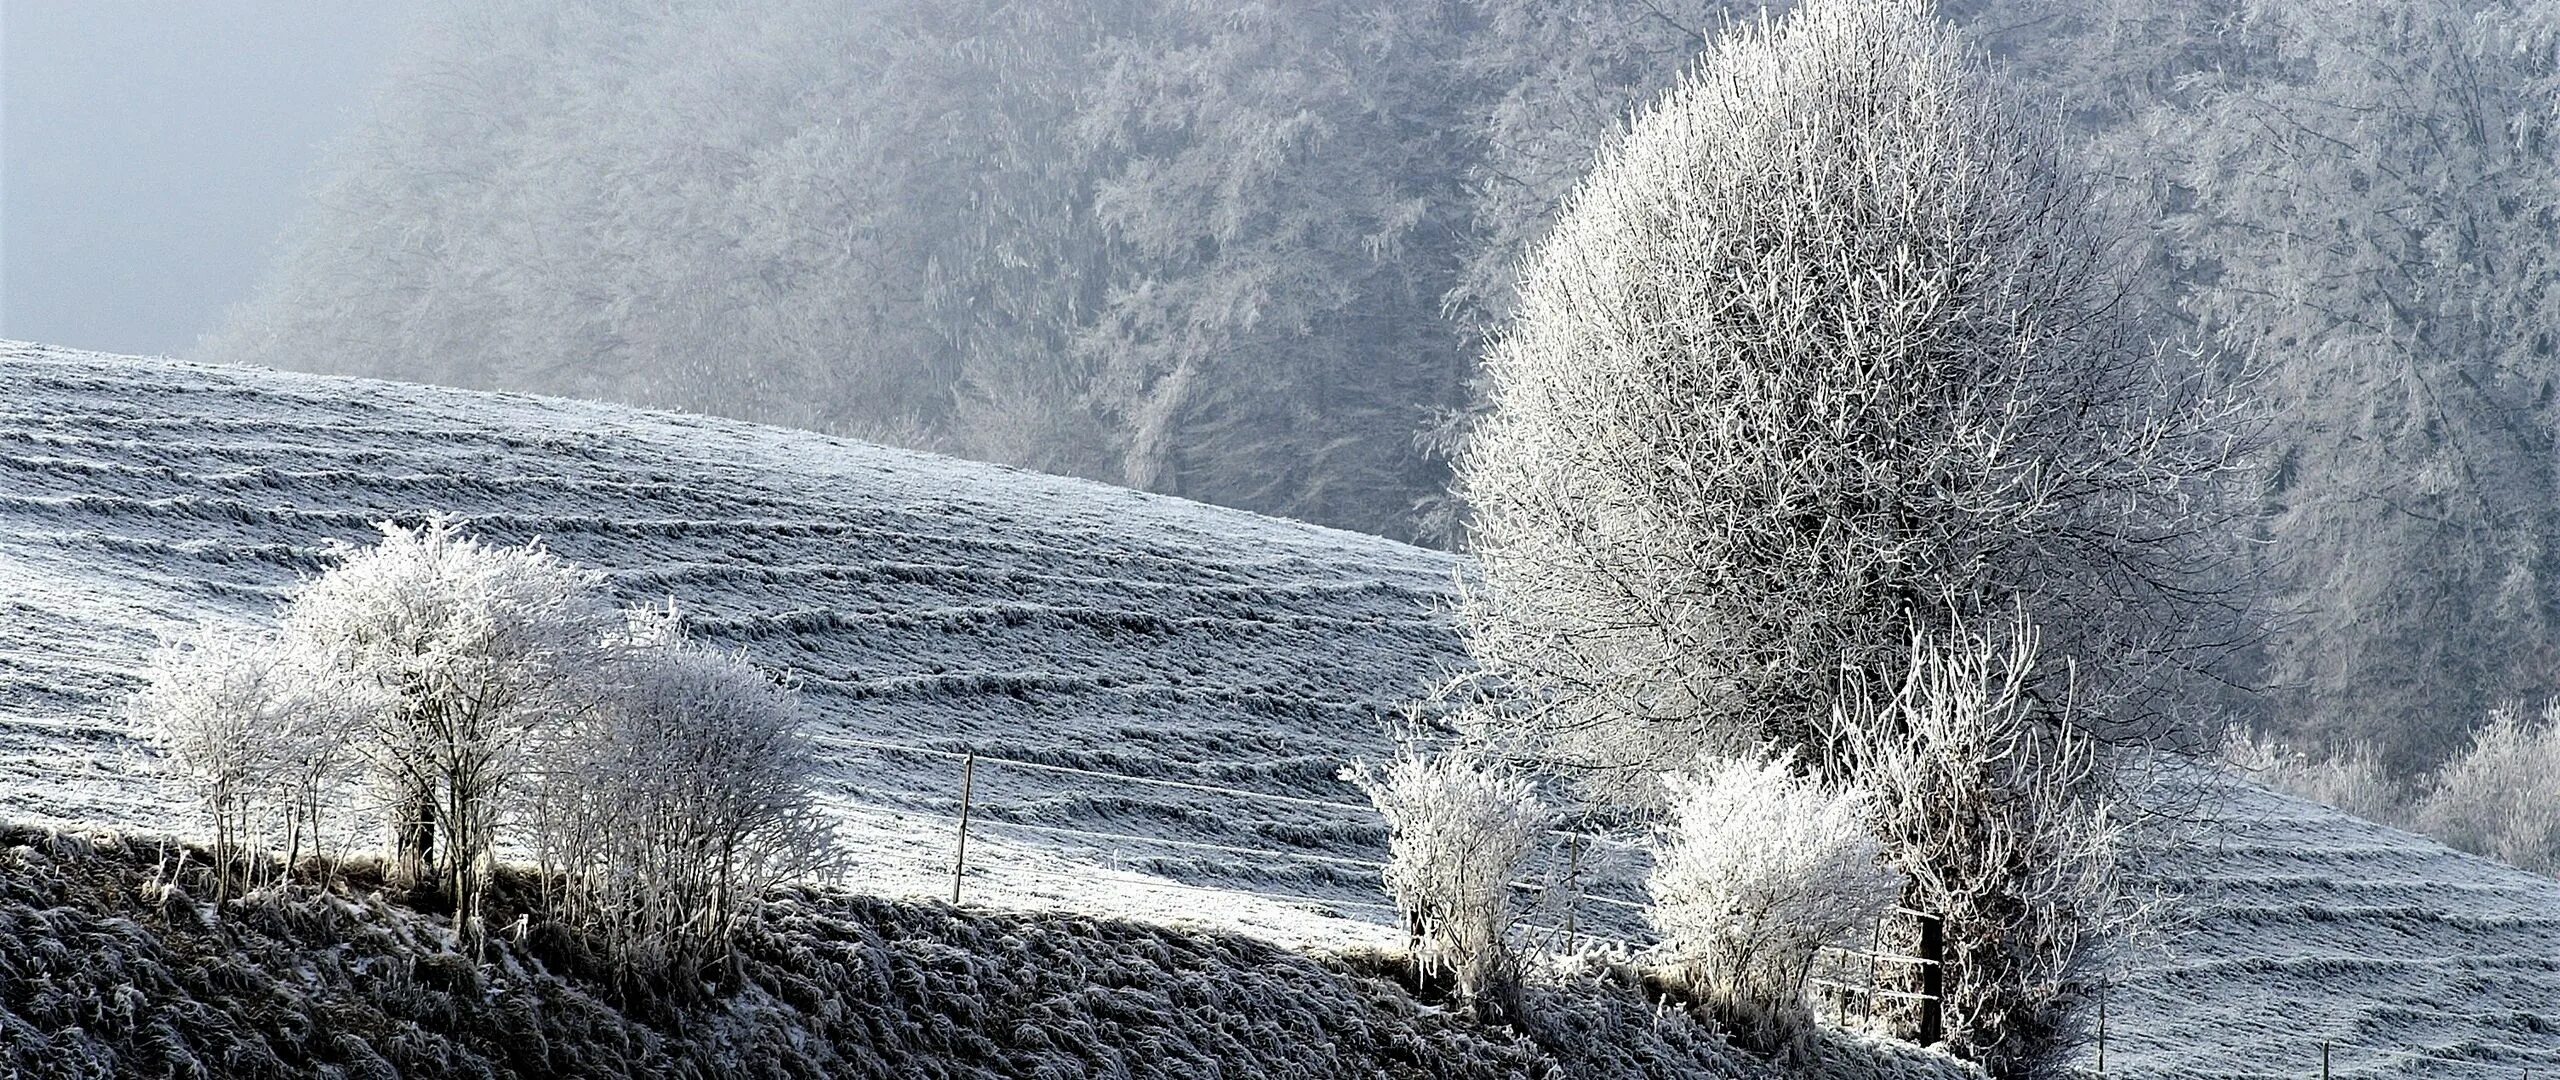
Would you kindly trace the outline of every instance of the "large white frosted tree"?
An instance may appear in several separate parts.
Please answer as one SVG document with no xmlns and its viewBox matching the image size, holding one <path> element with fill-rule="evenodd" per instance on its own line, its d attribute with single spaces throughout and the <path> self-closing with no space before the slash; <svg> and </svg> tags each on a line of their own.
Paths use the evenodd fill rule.
<svg viewBox="0 0 2560 1080">
<path fill-rule="evenodd" d="M 1484 733 L 1587 778 L 1602 797 L 1660 800 L 1659 778 L 1708 754 L 1787 753 L 1875 793 L 1875 825 L 1968 964 L 1968 988 L 2027 978 L 2015 995 L 1967 992 L 1948 999 L 1953 1045 L 2004 1078 L 2043 1075 L 2070 1037 L 2089 959 L 2118 924 L 2108 822 L 2131 787 L 2111 746 L 2202 749 L 2215 743 L 2220 720 L 2187 707 L 2193 683 L 2249 625 L 2248 592 L 2230 578 L 2226 485 L 2239 474 L 2250 430 L 2245 410 L 2219 394 L 2215 357 L 2156 347 L 2124 273 L 2132 249 L 2033 106 L 1920 0 L 1817 0 L 1730 32 L 1603 157 L 1524 270 L 1514 319 L 1487 359 L 1492 404 L 1460 462 L 1479 571 L 1464 604 L 1470 647 L 1509 705 Z M 1996 687 L 1937 677 L 1946 647 L 2013 618 L 2045 647 L 2021 652 Z"/>
<path fill-rule="evenodd" d="M 2079 696 L 2112 739 L 2183 739 L 2173 676 L 2202 662 L 2243 607 L 2220 580 L 2206 510 L 2237 449 L 2230 414 L 2180 353 L 2156 351 L 2125 307 L 2116 237 L 2046 125 L 1924 4 L 1902 0 L 1828 0 L 1730 32 L 1600 160 L 1524 271 L 1516 318 L 1486 360 L 1493 400 L 1460 465 L 1481 576 L 1465 604 L 1474 655 L 1522 700 L 1510 732 L 1561 765 L 1634 779 L 1684 763 L 1701 750 L 1772 743 L 1820 754 L 1832 705 L 1847 683 L 1884 687 L 1900 677 L 1911 630 L 2023 604 L 2047 633 L 2053 663 L 2077 662 Z"/>
</svg>

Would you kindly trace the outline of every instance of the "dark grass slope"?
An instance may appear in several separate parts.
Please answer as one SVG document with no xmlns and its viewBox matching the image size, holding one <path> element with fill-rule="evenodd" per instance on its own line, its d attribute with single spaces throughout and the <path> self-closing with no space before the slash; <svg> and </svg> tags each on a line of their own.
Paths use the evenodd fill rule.
<svg viewBox="0 0 2560 1080">
<path fill-rule="evenodd" d="M 1318 960 L 1247 938 L 1064 915 L 1002 914 L 806 891 L 781 896 L 747 937 L 735 985 L 680 994 L 590 978 L 556 934 L 493 942 L 482 960 L 454 951 L 444 921 L 365 892 L 305 887 L 212 906 L 202 872 L 182 869 L 182 845 L 0 827 L 0 1070 L 13 1077 L 851 1077 L 855 1078 L 1568 1077 L 1580 1079 L 1780 1076 L 1622 981 L 1581 977 L 1534 991 L 1535 1031 L 1484 1025 L 1375 973 L 1381 964 Z M 1972 1074 L 1949 1060 L 1903 1047 L 1832 1040 L 1802 1077 L 1961 1078 Z"/>
</svg>

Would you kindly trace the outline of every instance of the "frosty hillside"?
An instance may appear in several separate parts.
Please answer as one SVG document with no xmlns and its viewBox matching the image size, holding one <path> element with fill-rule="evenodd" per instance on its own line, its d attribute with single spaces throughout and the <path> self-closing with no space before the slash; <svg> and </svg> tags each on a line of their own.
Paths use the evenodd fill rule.
<svg viewBox="0 0 2560 1080">
<path fill-rule="evenodd" d="M 10 345 L 0 375 L 30 398 L 1 423 L 0 543 L 11 619 L 0 626 L 9 791 L 18 813 L 66 824 L 178 829 L 187 813 L 135 767 L 120 710 L 159 635 L 210 618 L 254 618 L 319 562 L 326 539 L 366 542 L 371 523 L 431 491 L 484 528 L 537 531 L 567 558 L 656 553 L 654 568 L 619 571 L 623 595 L 651 598 L 681 580 L 704 633 L 804 677 L 828 789 L 877 889 L 947 896 L 956 764 L 879 757 L 856 740 L 980 747 L 1061 764 L 1357 802 L 1326 763 L 1383 754 L 1395 685 L 1459 654 L 1452 626 L 1430 614 L 1451 581 L 1448 558 L 1427 551 L 1022 473 L 714 421 L 587 405 L 148 361 Z M 2314 807 L 2257 794 L 2237 813 L 2243 827 L 2181 863 L 2172 880 L 2202 912 L 2174 958 L 2111 997 L 2110 1069 L 2179 1077 L 2296 1076 L 2331 1039 L 2341 1075 L 2508 1076 L 2511 1064 L 2552 1061 L 2560 1047 L 2522 1021 L 2560 993 L 2560 886 Z M 972 895 L 1000 905 L 1112 912 L 1244 929 L 1292 942 L 1395 941 L 1383 911 L 1342 906 L 1334 919 L 1258 892 L 1384 902 L 1369 871 L 1296 868 L 1268 858 L 1152 850 L 989 826 L 1004 819 L 1377 858 L 1381 837 L 1357 818 L 1184 790 L 1012 775 L 984 770 Z M 1222 713 L 1146 672 L 1307 671 L 1346 691 L 1332 710 L 1262 713 L 1251 731 L 1211 726 Z M 1094 625 L 1179 597 L 1191 614 L 1119 640 L 1133 660 L 1081 645 Z M 783 595 L 794 618 L 743 619 L 737 609 Z M 1010 609 L 1037 638 L 974 631 Z M 2480 1071 L 2410 1065 L 2417 1052 L 2481 1061 Z M 706 554 L 758 551 L 759 564 L 713 566 Z M 1158 539 L 1132 544 L 1113 523 L 1145 522 Z M 1045 723 L 972 725 L 971 716 L 1046 717 Z M 816 628 L 852 625 L 873 631 L 848 641 Z M 782 498 L 843 518 L 795 517 Z M 1159 750 L 1111 753 L 1112 737 Z"/>
<path fill-rule="evenodd" d="M 1321 913 L 1335 904 L 1383 921 L 1374 871 L 1101 842 L 1072 833 L 1115 833 L 1372 859 L 1382 838 L 1373 821 L 1215 795 L 1207 787 L 1353 803 L 1333 764 L 1386 749 L 1387 705 L 1255 714 L 1251 737 L 1210 728 L 1211 713 L 1103 652 L 1076 655 L 1073 626 L 1137 618 L 1124 604 L 1183 595 L 1199 606 L 1189 618 L 1146 623 L 1159 651 L 1209 673 L 1269 662 L 1342 673 L 1340 686 L 1356 688 L 1457 648 L 1447 624 L 1426 602 L 1447 582 L 1448 561 L 1427 552 L 1086 485 L 739 425 L 546 400 L 493 397 L 10 346 L 5 376 L 41 395 L 41 409 L 11 418 L 6 560 L 47 574 L 9 577 L 16 628 L 4 655 L 19 804 L 66 823 L 184 829 L 193 815 L 130 765 L 120 704 L 143 670 L 158 630 L 214 619 L 256 620 L 336 538 L 364 543 L 372 499 L 409 499 L 423 486 L 480 493 L 470 508 L 479 527 L 541 518 L 557 552 L 664 552 L 662 565 L 684 567 L 698 632 L 800 673 L 805 694 L 849 704 L 812 709 L 824 789 L 869 891 L 940 893 L 947 887 L 953 777 L 938 759 L 881 758 L 868 745 L 975 745 L 1042 762 L 1200 785 L 1175 789 L 982 771 L 971 895 L 979 903 L 1172 919 L 1183 926 L 1235 926 L 1293 941 L 1397 941 L 1388 925 Z M 1719 1070 L 1750 1068 L 1708 1044 L 1623 1044 L 1634 1016 L 1559 1009 L 1542 985 L 1531 992 L 1542 1013 L 1613 1032 L 1593 1044 Z M 821 479 L 884 496 L 832 528 L 783 514 L 759 492 Z M 1040 634 L 973 634 L 959 614 L 988 603 L 1035 611 L 1043 595 L 1098 598 L 1074 620 L 1020 619 Z M 777 578 L 828 606 L 804 636 L 724 614 L 731 605 L 759 602 Z M 796 576 L 784 560 L 717 571 L 682 553 L 700 543 L 816 555 L 825 569 Z M 604 469 L 644 474 L 657 512 L 623 518 L 590 503 Z M 1170 528 L 1143 554 L 1078 514 L 1096 504 Z M 936 732 L 1011 705 L 1049 718 L 1011 736 Z M 1019 569 L 933 578 L 930 555 L 965 552 Z M 931 1044 L 875 1045 L 874 1075 L 905 1075 Z M 845 561 L 837 546 L 850 534 L 893 549 L 883 562 Z M 530 447 L 569 416 L 598 435 L 567 446 Z M 34 866 L 70 856 L 36 840 L 12 881 L 47 881 Z M 97 645 L 88 659 L 59 649 L 50 628 L 71 624 Z M 141 571 L 174 555 L 218 572 L 196 579 Z M 503 447 L 507 470 L 465 477 L 448 470 L 458 460 L 497 465 L 477 448 Z M 104 469 L 125 478 L 126 495 L 74 496 Z M 1106 737 L 1158 748 L 1142 761 L 1091 748 Z M 60 1016 L 48 998 L 10 999 L 17 1018 Z M 89 746 L 98 772 L 55 767 L 65 748 Z M 1004 539 L 965 536 L 951 525 L 1002 518 Z M 1541 1051 L 1484 1047 L 1489 1061 L 1533 1062 Z M 964 510 L 1001 492 L 1032 500 L 1002 509 Z M 1257 976 L 1221 965 L 1219 983 L 1246 989 Z M 898 664 L 939 665 L 956 679 L 921 679 Z M 1404 639 L 1407 648 L 1358 650 L 1365 635 Z M 1264 654 L 1213 645 L 1261 633 Z M 1317 741 L 1316 761 L 1291 762 L 1292 741 Z M 1139 1075 L 1187 1075 L 1177 1054 Z M 768 971 L 751 947 L 746 994 Z M 1230 597 L 1248 589 L 1271 605 L 1238 609 Z M 866 714 L 859 703 L 885 696 L 905 705 Z M 770 466 L 756 475 L 731 469 L 746 454 Z M 1340 1035 L 1306 1050 L 1353 1054 Z M 835 665 L 803 641 L 836 642 Z M 624 574 L 653 592 L 665 574 Z M 847 623 L 877 627 L 868 637 L 838 636 Z M 233 918 L 265 927 L 254 905 Z M 384 435 L 394 417 L 416 436 Z M 522 956 L 503 934 L 495 955 Z M 1027 675 L 1046 691 L 1016 695 Z M 1262 899 L 1295 893 L 1313 904 Z"/>
<path fill-rule="evenodd" d="M 2445 139 L 2544 148 L 2547 125 L 2476 71 L 2560 73 L 2560 23 L 2404 0 L 2382 28 L 2275 0 L 2118 67 L 2084 53 L 2158 0 L 2066 12 L 2044 46 L 1933 0 L 1805 0 L 1693 30 L 1680 0 L 1592 0 L 1587 38 L 1509 0 L 1427 0 L 1344 28 L 1221 0 L 1009 1 L 606 5 L 460 3 L 343 160 L 269 289 L 205 344 L 216 365 L 0 341 L 0 1066 L 29 1075 L 547 1076 L 1486 1076 L 1888 1080 L 2502 1076 L 2560 1069 L 2560 708 L 2480 702 L 2538 686 L 2539 511 L 2493 512 L 2481 416 L 2552 351 L 2515 304 L 2442 311 L 2421 250 L 2489 267 L 2536 202 L 2499 194 L 2490 218 L 2408 218 L 2445 184 L 2337 178 L 2233 149 L 2216 124 L 2323 134 L 2303 146 L 2398 147 L 2408 101 L 2331 85 L 2379 40 L 2422 71 L 2359 78 L 2475 91 Z M 2427 394 L 2417 487 L 2369 494 L 2416 521 L 2494 519 L 2413 594 L 2496 577 L 2441 620 L 2479 646 L 2477 684 L 2383 671 L 2403 622 L 2306 609 L 2346 558 L 2332 425 L 2282 414 L 2374 390 L 2371 330 Z M 1570 96 L 1644 84 L 1647 48 L 1603 16 L 1634 2 L 1693 60 L 1607 133 L 1567 187 L 1511 141 Z M 321 342 L 354 365 L 551 366 L 580 393 L 713 403 L 819 431 L 582 401 L 280 372 Z M 2444 691 L 2373 742 L 2305 709 L 2376 682 Z M 2235 197 L 2234 169 L 2329 194 L 2348 240 Z M 610 167 L 586 159 L 591 83 L 674 97 L 668 115 L 603 125 Z M 1178 493 L 1444 538 L 1450 553 L 1173 498 Z M 1155 494 L 837 437 L 827 428 L 1110 476 Z M 2058 108 L 2022 72 L 2091 66 L 2106 94 Z M 698 40 L 736 43 L 669 85 L 628 67 Z M 959 170 L 837 167 L 876 136 Z M 514 71 L 532 111 L 455 109 Z M 2377 227 L 2410 255 L 2383 271 L 2343 253 Z M 1474 362 L 1411 343 L 1432 304 Z M 2414 149 L 2414 160 L 2503 177 L 2497 156 Z M 2539 455 L 2551 436 L 2512 418 L 2486 440 Z M 704 131 L 649 139 L 713 88 Z M 1340 130 L 1368 132 L 1357 154 L 1306 160 Z M 965 113 L 988 130 L 901 141 Z M 2191 174 L 2136 163 L 2144 136 Z"/>
</svg>

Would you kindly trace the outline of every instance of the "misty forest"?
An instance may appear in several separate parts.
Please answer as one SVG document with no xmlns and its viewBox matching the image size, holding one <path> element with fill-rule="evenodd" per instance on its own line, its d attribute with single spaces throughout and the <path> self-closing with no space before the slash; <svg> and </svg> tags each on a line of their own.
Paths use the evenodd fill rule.
<svg viewBox="0 0 2560 1080">
<path fill-rule="evenodd" d="M 1455 545 L 1465 512 L 1448 494 L 1457 446 L 1487 392 L 1475 361 L 1516 304 L 1516 272 L 1605 143 L 1750 7 L 1683 0 L 849 4 L 457 4 L 336 157 L 266 286 L 206 339 L 198 358 L 614 400 L 814 429 L 1084 477 L 1402 539 Z M 1946 14 L 2067 126 L 2070 156 L 2130 222 L 2131 307 L 2165 347 L 2237 379 L 2264 415 L 2237 550 L 2265 589 L 2268 632 L 2217 672 L 2268 730 L 2322 754 L 2369 753 L 2393 777 L 2437 767 L 2502 705 L 2548 697 L 2560 662 L 2551 357 L 2555 16 L 2525 4 L 2033 0 L 1948 4 Z"/>
<path fill-rule="evenodd" d="M 2560 0 L 444 0 L 334 143 L 255 289 L 174 360 L 0 341 L 0 1071 L 11 1076 L 1552 1076 L 1995 1080 L 2560 1075 Z"/>
</svg>

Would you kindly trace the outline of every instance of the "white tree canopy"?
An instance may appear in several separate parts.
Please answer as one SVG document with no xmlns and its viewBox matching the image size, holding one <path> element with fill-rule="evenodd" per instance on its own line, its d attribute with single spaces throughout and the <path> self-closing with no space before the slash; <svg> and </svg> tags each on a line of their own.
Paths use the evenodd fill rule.
<svg viewBox="0 0 2560 1080">
<path fill-rule="evenodd" d="M 473 913 L 502 813 L 528 774 L 547 727 L 592 706 L 592 687 L 612 658 L 610 639 L 624 627 L 624 615 L 605 599 L 601 576 L 558 559 L 535 545 L 495 548 L 464 536 L 455 522 L 437 518 L 417 530 L 385 523 L 378 546 L 342 551 L 340 564 L 298 589 L 285 613 L 287 631 L 314 650 L 325 666 L 370 689 L 379 701 L 356 746 L 393 800 L 394 857 L 412 874 L 434 860 L 464 923 Z"/>
<path fill-rule="evenodd" d="M 1827 0 L 1733 30 L 1603 158 L 1524 273 L 1517 317 L 1486 360 L 1494 407 L 1469 442 L 1460 473 L 1483 577 L 1465 606 L 1472 649 L 1485 668 L 1531 701 L 1522 731 L 1541 753 L 1571 766 L 1643 776 L 1687 761 L 1702 748 L 1814 747 L 1843 679 L 1891 679 L 1902 669 L 1905 627 L 2024 601 L 2083 670 L 2083 696 L 2134 737 L 2169 737 L 2162 672 L 2187 668 L 2213 637 L 2197 630 L 2224 607 L 2195 515 L 2237 449 L 2227 407 L 2139 336 L 2113 263 L 2118 241 L 2046 127 L 2026 119 L 2013 91 L 1920 2 Z"/>
</svg>

